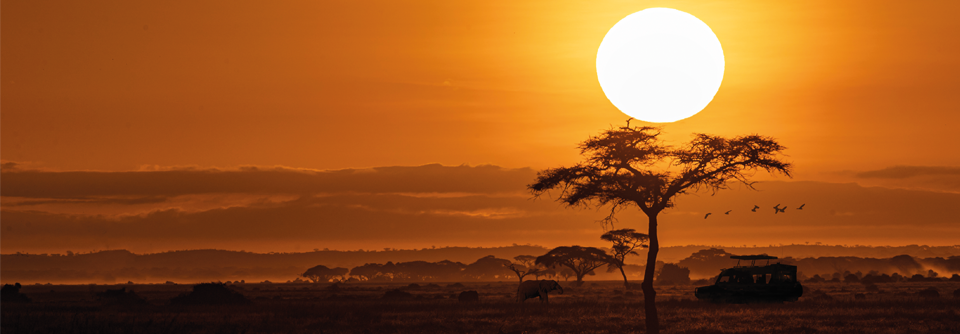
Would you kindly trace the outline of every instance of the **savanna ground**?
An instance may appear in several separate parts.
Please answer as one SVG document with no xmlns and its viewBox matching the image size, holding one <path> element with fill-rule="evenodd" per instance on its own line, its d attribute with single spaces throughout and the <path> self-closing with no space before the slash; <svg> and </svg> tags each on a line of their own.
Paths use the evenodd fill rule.
<svg viewBox="0 0 960 334">
<path fill-rule="evenodd" d="M 447 287 L 448 283 L 410 288 L 406 284 L 366 283 L 340 285 L 338 289 L 331 289 L 329 284 L 244 284 L 230 287 L 252 300 L 250 304 L 219 306 L 179 306 L 170 304 L 171 298 L 191 290 L 191 285 L 99 285 L 95 286 L 37 285 L 24 286 L 21 292 L 33 299 L 31 303 L 2 303 L 0 329 L 4 334 L 27 333 L 499 333 L 643 333 L 642 295 L 635 291 L 625 291 L 622 282 L 589 282 L 580 287 L 564 282 L 565 294 L 551 294 L 549 305 L 542 305 L 536 300 L 528 300 L 523 306 L 514 302 L 516 283 L 464 283 L 465 287 Z M 696 301 L 692 286 L 658 286 L 658 302 L 663 333 L 957 333 L 960 328 L 960 299 L 953 296 L 960 283 L 954 282 L 930 283 L 893 283 L 877 284 L 881 291 L 866 292 L 864 285 L 830 283 L 805 285 L 805 295 L 798 302 L 724 305 Z M 95 293 L 121 287 L 133 289 L 147 304 L 117 304 L 97 300 Z M 411 300 L 386 300 L 381 298 L 386 291 L 397 288 L 414 294 Z M 459 303 L 455 295 L 464 290 L 477 290 L 480 294 L 480 303 Z M 941 298 L 921 298 L 915 293 L 931 286 L 940 291 Z M 857 293 L 864 293 L 860 300 L 854 297 Z"/>
</svg>

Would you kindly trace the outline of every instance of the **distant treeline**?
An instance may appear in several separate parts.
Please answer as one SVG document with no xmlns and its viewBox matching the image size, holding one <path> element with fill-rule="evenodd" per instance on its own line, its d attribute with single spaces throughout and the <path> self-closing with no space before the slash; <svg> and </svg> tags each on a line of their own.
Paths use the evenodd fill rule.
<svg viewBox="0 0 960 334">
<path fill-rule="evenodd" d="M 897 274 L 908 277 L 919 274 L 924 276 L 933 275 L 949 276 L 960 272 L 960 256 L 919 258 L 908 255 L 898 255 L 887 258 L 866 258 L 847 256 L 836 257 L 798 258 L 788 257 L 771 261 L 798 266 L 798 274 L 803 278 L 818 275 L 822 277 L 831 277 L 835 274 L 857 273 Z M 696 252 L 689 257 L 678 262 L 679 266 L 690 269 L 692 277 L 699 278 L 716 276 L 724 268 L 728 268 L 738 264 L 738 260 L 730 259 L 730 255 L 746 255 L 744 254 L 732 254 L 720 249 L 713 248 Z M 757 265 L 766 264 L 766 260 L 758 261 Z"/>
<path fill-rule="evenodd" d="M 362 280 L 421 281 L 427 280 L 448 281 L 470 280 L 503 281 L 516 279 L 513 272 L 504 269 L 494 273 L 482 273 L 469 267 L 480 259 L 491 257 L 507 261 L 518 255 L 543 255 L 549 250 L 540 246 L 517 245 L 505 247 L 485 248 L 453 247 L 414 250 L 344 251 L 321 250 L 301 253 L 256 253 L 220 250 L 193 250 L 146 254 L 134 254 L 124 250 L 60 254 L 0 254 L 0 280 L 4 283 L 20 282 L 25 284 L 42 283 L 67 284 L 104 283 L 161 283 L 168 281 L 183 283 L 211 281 L 240 281 L 255 282 L 266 281 L 283 282 L 297 279 L 309 268 L 320 265 L 350 269 L 350 277 Z M 779 262 L 797 265 L 804 276 L 811 277 L 816 274 L 826 278 L 836 273 L 874 272 L 909 276 L 919 274 L 928 275 L 931 270 L 945 277 L 960 272 L 960 246 L 905 246 L 893 247 L 798 245 L 752 248 L 691 246 L 663 247 L 664 261 L 689 269 L 691 278 L 708 278 L 737 263 L 728 257 L 732 254 L 742 255 L 765 253 L 776 256 L 786 255 Z M 643 267 L 629 263 L 642 263 L 643 253 L 638 257 L 630 257 L 625 271 L 631 280 L 641 280 Z M 623 278 L 617 273 L 607 272 L 601 268 L 586 279 L 615 280 Z M 791 256 L 795 254 L 821 254 L 832 249 L 836 256 Z M 888 255 L 870 257 L 848 255 L 868 253 Z M 437 267 L 426 263 L 445 263 L 446 267 Z"/>
</svg>

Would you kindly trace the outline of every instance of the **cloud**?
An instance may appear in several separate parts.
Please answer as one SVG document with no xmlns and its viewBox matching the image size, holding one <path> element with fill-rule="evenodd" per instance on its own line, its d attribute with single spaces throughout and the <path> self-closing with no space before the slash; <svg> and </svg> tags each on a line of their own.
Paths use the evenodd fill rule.
<svg viewBox="0 0 960 334">
<path fill-rule="evenodd" d="M 861 184 L 875 186 L 912 189 L 922 189 L 938 191 L 955 192 L 960 192 L 960 167 L 940 166 L 895 166 L 877 170 L 858 172 L 853 173 L 853 180 Z"/>
<path fill-rule="evenodd" d="M 192 248 L 217 248 L 268 251 L 293 251 L 295 246 L 341 249 L 459 245 L 480 246 L 533 243 L 548 246 L 576 244 L 602 246 L 599 236 L 604 231 L 598 221 L 606 215 L 606 210 L 566 208 L 548 198 L 533 200 L 526 193 L 500 193 L 533 179 L 516 178 L 514 186 L 498 185 L 481 187 L 461 178 L 489 177 L 490 182 L 498 174 L 509 176 L 518 171 L 489 167 L 428 167 L 440 169 L 453 168 L 455 176 L 444 176 L 452 185 L 426 187 L 417 183 L 407 183 L 408 188 L 393 184 L 374 189 L 367 180 L 368 188 L 340 186 L 339 191 L 261 198 L 248 194 L 197 194 L 173 196 L 170 201 L 193 202 L 207 201 L 221 204 L 187 210 L 180 207 L 154 206 L 149 210 L 109 215 L 96 212 L 81 214 L 44 210 L 42 205 L 8 206 L 4 203 L 1 240 L 4 253 L 19 251 L 39 252 L 88 249 L 125 248 L 137 252 Z M 707 194 L 686 195 L 677 200 L 677 208 L 665 211 L 659 218 L 663 245 L 801 243 L 805 241 L 860 244 L 947 244 L 958 231 L 954 204 L 960 202 L 960 194 L 815 182 L 761 182 L 755 190 L 725 190 L 714 196 Z M 646 217 L 631 208 L 620 213 L 616 228 L 646 229 Z M 375 169 L 343 173 L 349 177 L 373 176 L 388 181 Z M 423 177 L 421 167 L 410 167 L 399 174 Z M 773 214 L 772 207 L 778 203 L 789 208 L 785 213 Z M 148 209 L 152 204 L 122 205 Z M 749 212 L 754 204 L 763 208 L 757 212 Z M 715 213 L 708 219 L 702 219 L 705 212 Z M 353 190 L 382 190 L 378 192 L 361 192 Z M 224 195 L 228 200 L 209 199 Z M 250 195 L 244 202 L 234 199 Z M 720 214 L 733 209 L 730 215 Z"/>
<path fill-rule="evenodd" d="M 894 166 L 883 169 L 856 173 L 856 176 L 860 178 L 875 178 L 902 179 L 921 176 L 953 176 L 960 177 L 960 167 L 925 166 Z"/>
<path fill-rule="evenodd" d="M 379 193 L 405 192 L 412 193 L 477 193 L 522 192 L 536 174 L 530 168 L 510 169 L 487 165 L 475 166 L 444 166 L 434 164 L 414 167 L 381 167 L 366 169 L 349 169 L 324 171 L 281 167 L 243 167 L 231 170 L 190 168 L 171 170 L 118 172 L 77 171 L 56 172 L 33 170 L 4 170 L 2 174 L 3 181 L 0 185 L 0 194 L 6 197 L 77 199 L 108 196 L 170 197 L 197 194 L 233 193 L 282 194 L 304 194 L 352 192 Z"/>
</svg>

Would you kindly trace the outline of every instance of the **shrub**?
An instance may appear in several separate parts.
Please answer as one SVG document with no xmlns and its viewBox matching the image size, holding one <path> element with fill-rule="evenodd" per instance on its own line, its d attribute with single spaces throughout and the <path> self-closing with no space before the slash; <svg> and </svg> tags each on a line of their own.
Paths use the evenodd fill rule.
<svg viewBox="0 0 960 334">
<path fill-rule="evenodd" d="M 397 289 L 386 291 L 382 298 L 382 299 L 389 300 L 406 300 L 413 299 L 413 294 Z"/>
<path fill-rule="evenodd" d="M 132 290 L 128 291 L 124 288 L 112 290 L 108 290 L 95 294 L 98 300 L 105 304 L 120 304 L 127 305 L 146 304 L 146 301 L 144 300 Z"/>
<path fill-rule="evenodd" d="M 922 298 L 938 298 L 940 297 L 938 289 L 937 289 L 933 287 L 929 287 L 925 289 L 918 292 L 918 295 Z"/>
<path fill-rule="evenodd" d="M 251 302 L 246 297 L 239 293 L 229 289 L 224 283 L 202 283 L 193 286 L 193 291 L 189 293 L 185 293 L 171 299 L 171 304 L 178 305 L 209 305 L 232 304 L 243 304 Z"/>
</svg>

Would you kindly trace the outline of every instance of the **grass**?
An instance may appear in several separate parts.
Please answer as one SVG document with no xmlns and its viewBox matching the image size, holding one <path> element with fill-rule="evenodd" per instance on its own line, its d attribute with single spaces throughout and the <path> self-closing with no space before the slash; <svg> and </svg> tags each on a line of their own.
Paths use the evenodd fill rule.
<svg viewBox="0 0 960 334">
<path fill-rule="evenodd" d="M 0 331 L 6 333 L 496 333 L 500 331 L 513 333 L 643 333 L 642 295 L 637 294 L 622 298 L 611 298 L 616 290 L 624 290 L 618 282 L 598 282 L 579 287 L 567 287 L 565 295 L 552 295 L 548 306 L 531 299 L 521 306 L 512 300 L 515 283 L 465 284 L 467 288 L 424 288 L 407 290 L 420 298 L 407 301 L 386 301 L 379 299 L 388 289 L 403 288 L 407 284 L 384 284 L 370 283 L 345 285 L 337 291 L 326 290 L 327 285 L 247 284 L 237 289 L 254 302 L 246 305 L 210 306 L 177 306 L 169 304 L 169 299 L 192 288 L 188 285 L 147 285 L 127 286 L 149 302 L 145 305 L 111 305 L 98 302 L 93 294 L 114 286 L 26 286 L 21 291 L 35 300 L 27 304 L 3 303 Z M 815 284 L 807 289 L 822 291 L 833 298 L 801 298 L 799 302 L 776 304 L 714 304 L 695 301 L 691 286 L 659 287 L 658 304 L 664 333 L 954 333 L 960 326 L 960 299 L 952 298 L 952 291 L 960 287 L 958 283 L 900 283 L 879 285 L 882 293 L 867 293 L 866 300 L 854 300 L 854 293 L 865 293 L 863 285 Z M 458 303 L 454 295 L 463 290 L 478 290 L 481 295 L 481 303 Z M 942 298 L 922 299 L 910 294 L 930 286 L 939 288 Z"/>
</svg>

